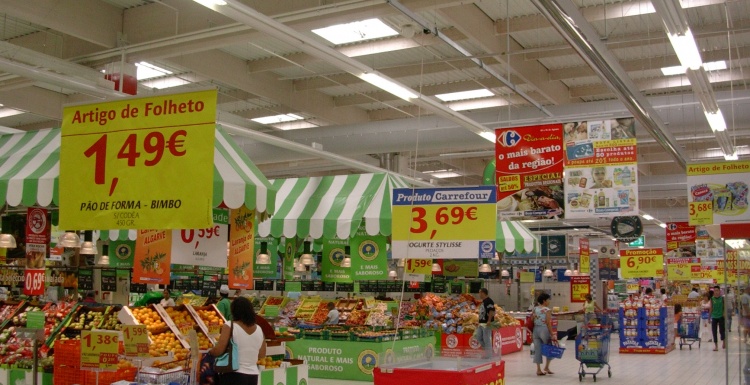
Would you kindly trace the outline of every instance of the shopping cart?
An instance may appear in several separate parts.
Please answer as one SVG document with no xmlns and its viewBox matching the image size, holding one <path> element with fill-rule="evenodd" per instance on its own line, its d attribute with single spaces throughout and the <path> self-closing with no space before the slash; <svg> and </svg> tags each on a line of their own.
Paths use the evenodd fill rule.
<svg viewBox="0 0 750 385">
<path fill-rule="evenodd" d="M 683 345 L 688 345 L 690 350 L 692 350 L 692 346 L 696 341 L 698 344 L 698 348 L 700 348 L 701 339 L 700 336 L 700 331 L 701 317 L 699 313 L 689 313 L 683 312 L 679 322 L 678 323 L 678 335 L 680 338 L 679 346 L 681 351 Z"/>
<path fill-rule="evenodd" d="M 587 374 L 591 374 L 595 383 L 598 375 L 606 365 L 608 377 L 612 376 L 611 366 L 609 364 L 609 350 L 612 328 L 612 324 L 608 316 L 605 314 L 598 317 L 600 323 L 587 325 L 577 337 L 575 346 L 576 358 L 580 363 L 578 374 L 580 382 Z M 587 371 L 587 369 L 596 369 L 596 371 Z"/>
<path fill-rule="evenodd" d="M 173 384 L 188 385 L 190 382 L 190 373 L 189 360 L 183 360 L 140 368 L 135 378 L 136 382 L 159 384 Z"/>
</svg>

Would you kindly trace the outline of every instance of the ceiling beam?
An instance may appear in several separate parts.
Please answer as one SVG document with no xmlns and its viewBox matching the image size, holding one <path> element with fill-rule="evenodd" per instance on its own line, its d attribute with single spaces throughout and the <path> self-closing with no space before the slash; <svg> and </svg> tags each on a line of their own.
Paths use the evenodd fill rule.
<svg viewBox="0 0 750 385">
<path fill-rule="evenodd" d="M 494 26 L 492 20 L 477 7 L 469 5 L 442 9 L 438 11 L 442 17 L 451 22 L 453 26 L 469 38 L 486 52 L 494 53 L 511 52 L 524 48 L 513 39 L 500 39 L 492 33 Z M 498 55 L 494 58 L 505 66 L 509 66 L 512 72 L 521 78 L 536 91 L 542 95 L 553 104 L 562 104 L 570 102 L 570 97 L 567 87 L 560 81 L 548 81 L 548 71 L 541 63 L 535 62 L 513 63 L 506 63 L 507 56 Z"/>
</svg>

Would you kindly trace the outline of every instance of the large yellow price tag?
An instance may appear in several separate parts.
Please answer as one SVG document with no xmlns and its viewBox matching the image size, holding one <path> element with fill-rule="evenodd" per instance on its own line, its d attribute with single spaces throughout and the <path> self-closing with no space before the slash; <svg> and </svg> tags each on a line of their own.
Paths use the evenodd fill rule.
<svg viewBox="0 0 750 385">
<path fill-rule="evenodd" d="M 521 189 L 521 182 L 520 175 L 509 175 L 507 176 L 499 176 L 497 179 L 497 183 L 498 191 L 503 192 L 513 191 L 517 191 Z"/>
<path fill-rule="evenodd" d="M 212 90 L 66 107 L 63 112 L 61 136 L 59 197 L 60 213 L 59 226 L 71 229 L 184 229 L 207 228 L 212 224 L 211 208 L 213 199 L 213 171 L 216 101 L 216 91 Z M 144 181 L 150 181 L 148 187 L 144 189 Z"/>
<path fill-rule="evenodd" d="M 571 302 L 585 302 L 585 296 L 590 293 L 590 277 L 586 276 L 573 276 L 570 281 L 571 289 Z"/>
<path fill-rule="evenodd" d="M 404 273 L 432 275 L 432 259 L 405 259 Z"/>
<path fill-rule="evenodd" d="M 87 368 L 109 370 L 116 370 L 119 359 L 119 338 L 117 332 L 103 331 L 91 331 L 85 330 L 81 332 L 81 368 Z"/>
<path fill-rule="evenodd" d="M 689 202 L 689 225 L 708 225 L 713 224 L 713 204 L 710 200 L 705 202 Z"/>
<path fill-rule="evenodd" d="M 533 272 L 521 272 L 520 275 L 520 282 L 523 283 L 534 283 L 535 281 L 535 273 Z"/>
<path fill-rule="evenodd" d="M 147 329 L 145 325 L 123 325 L 122 331 L 124 339 L 123 341 L 126 355 L 131 356 L 146 357 L 150 356 L 149 351 L 149 342 Z"/>
<path fill-rule="evenodd" d="M 629 293 L 638 293 L 640 288 L 639 284 L 637 283 L 627 283 L 626 286 L 626 292 Z"/>
<path fill-rule="evenodd" d="M 620 257 L 621 273 L 623 278 L 655 278 L 663 273 L 663 252 L 661 248 L 643 249 L 621 250 L 621 259 Z"/>
</svg>

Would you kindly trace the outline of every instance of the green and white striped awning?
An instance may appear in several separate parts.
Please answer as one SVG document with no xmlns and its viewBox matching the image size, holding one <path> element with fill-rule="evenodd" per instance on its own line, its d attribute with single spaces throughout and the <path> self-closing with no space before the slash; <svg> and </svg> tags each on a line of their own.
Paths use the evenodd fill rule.
<svg viewBox="0 0 750 385">
<path fill-rule="evenodd" d="M 400 178 L 389 174 L 361 174 L 319 177 L 272 180 L 272 184 L 277 190 L 276 211 L 273 217 L 259 224 L 258 229 L 260 236 L 289 237 L 335 238 L 346 239 L 353 235 L 364 218 L 367 233 L 371 235 L 391 235 L 391 195 L 394 188 L 410 187 L 407 183 Z"/>
<path fill-rule="evenodd" d="M 524 253 L 532 253 L 539 252 L 540 248 L 540 239 L 521 223 L 514 221 L 498 221 L 496 229 L 496 250 L 500 253 L 511 253 L 515 252 Z"/>
<path fill-rule="evenodd" d="M 60 129 L 47 129 L 38 131 L 14 134 L 0 135 L 0 204 L 6 203 L 10 206 L 57 206 L 59 201 L 58 182 L 59 173 Z M 239 208 L 243 204 L 263 215 L 273 213 L 276 199 L 276 192 L 272 185 L 223 129 L 217 125 L 215 132 L 213 194 L 213 207 Z M 103 237 L 113 239 L 133 239 L 128 234 L 129 230 L 117 230 L 110 232 L 103 232 Z"/>
</svg>

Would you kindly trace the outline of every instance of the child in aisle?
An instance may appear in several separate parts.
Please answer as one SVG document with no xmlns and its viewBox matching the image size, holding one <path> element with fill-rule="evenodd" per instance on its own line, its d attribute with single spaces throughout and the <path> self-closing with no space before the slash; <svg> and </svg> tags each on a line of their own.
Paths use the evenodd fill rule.
<svg viewBox="0 0 750 385">
<path fill-rule="evenodd" d="M 711 326 L 710 317 L 710 307 L 711 299 L 713 296 L 713 291 L 709 290 L 704 296 L 701 305 L 701 322 L 700 333 L 701 339 L 704 339 L 705 334 L 710 334 L 710 324 Z M 708 342 L 714 342 L 709 337 Z"/>
</svg>

